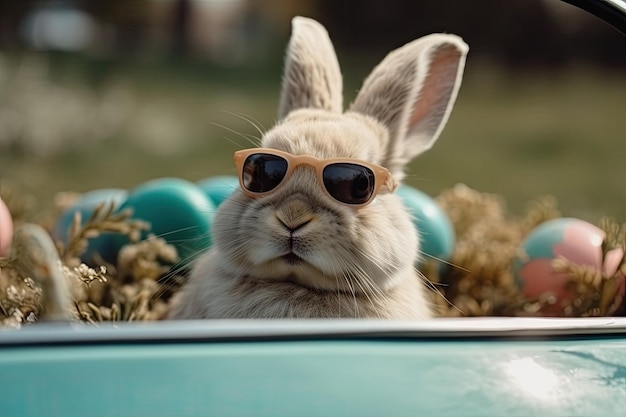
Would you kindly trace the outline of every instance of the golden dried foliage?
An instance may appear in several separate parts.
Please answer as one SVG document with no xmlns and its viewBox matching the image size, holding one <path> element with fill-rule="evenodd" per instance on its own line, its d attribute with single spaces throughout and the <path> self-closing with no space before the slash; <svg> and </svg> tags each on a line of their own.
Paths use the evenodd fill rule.
<svg viewBox="0 0 626 417">
<path fill-rule="evenodd" d="M 83 223 L 80 214 L 76 214 L 68 231 L 68 242 L 65 246 L 60 243 L 46 245 L 42 240 L 50 239 L 47 233 L 43 236 L 28 230 L 23 237 L 15 240 L 9 256 L 0 260 L 0 327 L 19 327 L 24 324 L 46 319 L 44 306 L 56 303 L 50 297 L 56 288 L 50 288 L 51 282 L 42 278 L 33 267 L 33 254 L 40 252 L 39 256 L 50 269 L 57 265 L 67 285 L 71 306 L 66 313 L 75 319 L 93 323 L 100 321 L 125 321 L 162 319 L 166 316 L 168 299 L 180 284 L 182 277 L 170 271 L 170 267 L 178 262 L 178 256 L 175 248 L 162 239 L 151 236 L 146 240 L 140 241 L 141 233 L 149 229 L 148 223 L 130 218 L 130 211 L 116 212 L 111 204 L 104 204 L 97 207 L 89 218 Z M 121 249 L 116 264 L 111 266 L 102 260 L 98 265 L 91 267 L 81 262 L 81 256 L 88 246 L 88 240 L 99 236 L 103 233 L 116 233 L 128 236 L 130 243 Z"/>
<path fill-rule="evenodd" d="M 515 281 L 513 266 L 516 259 L 522 258 L 521 244 L 526 235 L 541 223 L 561 216 L 554 198 L 544 197 L 532 202 L 522 216 L 514 217 L 508 214 L 504 200 L 498 195 L 479 192 L 463 185 L 458 185 L 439 194 L 437 201 L 450 218 L 456 233 L 456 246 L 448 266 L 429 261 L 420 268 L 431 286 L 433 303 L 439 315 L 451 317 L 480 316 L 529 316 L 545 314 L 546 308 L 557 302 L 551 293 L 534 299 L 525 298 Z M 132 219 L 129 212 L 115 212 L 113 205 L 101 205 L 84 222 L 77 214 L 68 232 L 67 246 L 57 244 L 53 257 L 62 265 L 62 272 L 67 281 L 71 299 L 70 316 L 74 319 L 92 323 L 107 321 L 159 320 L 166 316 L 169 300 L 185 279 L 181 269 L 174 268 L 179 260 L 175 248 L 162 239 L 152 236 L 140 241 L 140 235 L 149 228 L 146 223 Z M 610 271 L 575 264 L 563 258 L 555 259 L 552 264 L 555 272 L 568 274 L 571 278 L 569 285 L 574 296 L 561 310 L 561 316 L 592 316 L 622 314 L 624 307 L 624 277 L 626 273 L 626 263 L 622 255 Z M 45 318 L 44 304 L 51 302 L 44 290 L 46 282 L 39 282 L 36 274 L 24 273 L 24 268 L 18 267 L 28 247 L 14 248 L 10 257 L 0 259 L 0 327 L 16 327 Z M 90 267 L 81 262 L 81 256 L 87 247 L 88 240 L 104 233 L 116 233 L 128 236 L 131 242 L 121 249 L 113 265 L 101 259 Z M 626 227 L 607 218 L 598 225 L 607 233 L 602 249 L 602 257 L 615 256 L 615 250 L 624 251 L 626 243 Z M 56 200 L 60 207 L 67 207 L 78 197 L 74 194 L 63 194 Z M 15 203 L 19 198 L 14 192 L 8 200 L 12 209 L 25 210 L 26 203 Z"/>
</svg>

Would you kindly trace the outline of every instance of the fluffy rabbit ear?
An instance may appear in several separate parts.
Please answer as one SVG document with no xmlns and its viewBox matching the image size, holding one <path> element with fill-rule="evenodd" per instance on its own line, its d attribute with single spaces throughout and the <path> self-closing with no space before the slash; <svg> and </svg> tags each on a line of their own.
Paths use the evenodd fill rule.
<svg viewBox="0 0 626 417">
<path fill-rule="evenodd" d="M 437 139 L 447 120 L 456 98 L 460 85 L 468 47 L 460 38 L 454 35 L 434 34 L 416 40 L 390 53 L 373 71 L 365 81 L 362 89 L 349 110 L 368 115 L 380 121 L 389 129 L 390 135 L 386 160 L 382 163 L 393 173 L 402 177 L 402 170 L 410 160 L 431 147 Z"/>
<path fill-rule="evenodd" d="M 323 26 L 312 19 L 301 17 L 295 17 L 292 21 L 292 35 L 287 51 L 279 109 L 279 119 L 283 119 L 291 111 L 301 108 L 310 108 L 323 109 L 338 113 L 343 111 L 342 78 L 337 58 L 332 44 L 327 32 Z"/>
</svg>

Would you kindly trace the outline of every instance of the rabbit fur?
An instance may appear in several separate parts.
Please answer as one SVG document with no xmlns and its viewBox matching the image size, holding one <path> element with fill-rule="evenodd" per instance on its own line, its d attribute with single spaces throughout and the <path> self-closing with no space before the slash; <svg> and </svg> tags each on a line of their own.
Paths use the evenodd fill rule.
<svg viewBox="0 0 626 417">
<path fill-rule="evenodd" d="M 273 193 L 252 199 L 237 189 L 217 210 L 214 222 L 214 246 L 195 261 L 186 286 L 174 298 L 170 314 L 171 319 L 222 318 L 346 318 L 425 319 L 431 316 L 424 278 L 414 268 L 419 255 L 419 235 L 400 198 L 392 193 L 380 194 L 366 207 L 356 209 L 342 205 L 324 194 L 312 166 L 299 166 Z M 287 50 L 279 108 L 279 123 L 263 135 L 260 145 L 299 155 L 312 155 L 318 158 L 346 157 L 364 160 L 386 167 L 398 181 L 402 180 L 406 166 L 412 159 L 432 146 L 446 123 L 460 87 L 468 47 L 457 35 L 435 34 L 420 38 L 390 53 L 368 76 L 354 102 L 343 112 L 342 76 L 333 46 L 324 27 L 312 19 L 297 17 L 292 20 L 292 34 Z M 300 257 L 298 263 L 284 258 L 290 251 Z"/>
</svg>

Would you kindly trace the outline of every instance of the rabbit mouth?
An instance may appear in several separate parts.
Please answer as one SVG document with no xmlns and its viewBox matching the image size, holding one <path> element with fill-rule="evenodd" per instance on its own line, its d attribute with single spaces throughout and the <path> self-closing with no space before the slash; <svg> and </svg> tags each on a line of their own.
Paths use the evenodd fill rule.
<svg viewBox="0 0 626 417">
<path fill-rule="evenodd" d="M 289 253 L 280 257 L 283 261 L 290 265 L 298 265 L 306 262 L 305 261 L 305 260 L 296 254 L 292 252 Z"/>
</svg>

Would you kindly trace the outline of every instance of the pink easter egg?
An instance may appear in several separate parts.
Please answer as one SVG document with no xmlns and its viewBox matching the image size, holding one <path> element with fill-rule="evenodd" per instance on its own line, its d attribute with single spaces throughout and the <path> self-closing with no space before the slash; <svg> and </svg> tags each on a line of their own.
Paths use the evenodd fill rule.
<svg viewBox="0 0 626 417">
<path fill-rule="evenodd" d="M 0 256 L 5 256 L 8 254 L 13 235 L 13 222 L 9 211 L 5 203 L 0 198 Z"/>
<path fill-rule="evenodd" d="M 555 299 L 555 304 L 545 306 L 540 313 L 547 315 L 562 315 L 563 306 L 574 296 L 569 285 L 571 278 L 568 274 L 555 272 L 551 263 L 558 258 L 564 258 L 578 265 L 591 267 L 609 276 L 616 274 L 623 255 L 622 249 L 613 249 L 607 253 L 603 265 L 602 254 L 602 244 L 605 237 L 604 231 L 594 225 L 579 219 L 567 218 L 561 218 L 546 222 L 539 226 L 527 236 L 522 245 L 524 256 L 519 257 L 514 264 L 516 282 L 521 291 L 526 297 L 535 299 L 543 295 L 551 294 Z M 622 275 L 619 290 L 622 295 L 626 287 L 626 281 Z"/>
<path fill-rule="evenodd" d="M 564 273 L 558 273 L 553 270 L 552 263 L 552 259 L 538 258 L 530 261 L 518 272 L 519 276 L 525 283 L 523 290 L 524 295 L 530 298 L 536 298 L 547 293 L 551 293 L 558 300 L 568 299 L 572 296 L 571 291 L 567 288 L 567 284 L 570 279 L 569 275 Z"/>
<path fill-rule="evenodd" d="M 574 263 L 581 265 L 593 266 L 599 270 L 602 266 L 601 246 L 606 234 L 599 228 L 592 224 L 582 221 L 570 221 L 563 230 L 563 240 L 553 246 L 553 250 L 555 257 L 563 257 Z"/>
</svg>

